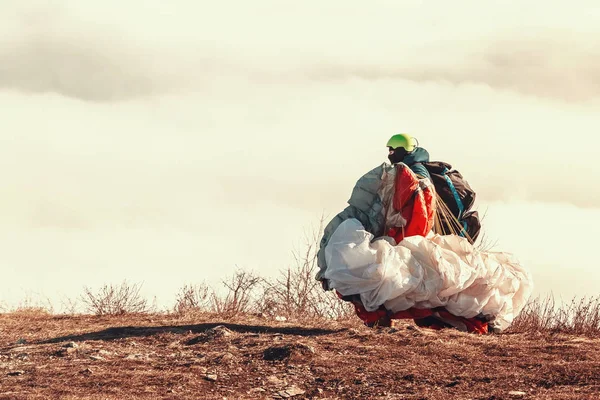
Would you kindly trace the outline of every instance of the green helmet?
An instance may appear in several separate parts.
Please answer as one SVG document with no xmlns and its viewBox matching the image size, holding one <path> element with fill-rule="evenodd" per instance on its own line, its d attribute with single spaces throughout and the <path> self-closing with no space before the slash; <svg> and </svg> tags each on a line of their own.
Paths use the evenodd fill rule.
<svg viewBox="0 0 600 400">
<path fill-rule="evenodd" d="M 400 147 L 404 148 L 408 153 L 414 150 L 416 146 L 415 143 L 415 139 L 411 136 L 407 134 L 396 134 L 389 139 L 387 143 L 387 147 L 391 147 L 393 150 Z"/>
</svg>

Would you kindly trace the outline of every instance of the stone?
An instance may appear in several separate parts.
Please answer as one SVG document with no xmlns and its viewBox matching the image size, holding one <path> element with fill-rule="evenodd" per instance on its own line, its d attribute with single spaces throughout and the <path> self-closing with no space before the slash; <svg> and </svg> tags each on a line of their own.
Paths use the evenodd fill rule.
<svg viewBox="0 0 600 400">
<path fill-rule="evenodd" d="M 526 394 L 526 392 L 520 391 L 509 391 L 508 395 L 512 397 L 524 397 Z"/>
<path fill-rule="evenodd" d="M 212 328 L 207 331 L 208 334 L 217 337 L 225 337 L 230 336 L 232 335 L 232 331 L 223 325 L 220 325 L 213 328 Z"/>
<path fill-rule="evenodd" d="M 283 385 L 286 383 L 285 380 L 280 379 L 274 375 L 272 375 L 266 378 L 266 380 L 270 383 L 276 385 Z"/>
<path fill-rule="evenodd" d="M 283 390 L 278 392 L 276 397 L 281 398 L 288 398 L 293 397 L 304 394 L 306 392 L 296 386 L 290 386 Z"/>
</svg>

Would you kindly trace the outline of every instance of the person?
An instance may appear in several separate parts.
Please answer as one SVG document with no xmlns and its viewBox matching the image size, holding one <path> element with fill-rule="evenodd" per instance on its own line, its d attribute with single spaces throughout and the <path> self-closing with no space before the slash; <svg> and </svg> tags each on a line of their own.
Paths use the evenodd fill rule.
<svg viewBox="0 0 600 400">
<path fill-rule="evenodd" d="M 424 148 L 417 146 L 418 141 L 407 133 L 393 135 L 387 142 L 389 163 L 384 163 L 363 175 L 357 182 L 348 201 L 348 206 L 328 223 L 324 230 L 317 256 L 318 271 L 315 279 L 321 281 L 325 291 L 330 289 L 327 280 L 322 276 L 327 268 L 325 250 L 332 234 L 342 222 L 350 218 L 356 218 L 376 239 L 384 239 L 395 245 L 407 237 L 415 235 L 426 236 L 433 228 L 435 208 L 435 192 L 427 170 L 421 163 L 429 161 L 429 153 Z"/>
<path fill-rule="evenodd" d="M 388 159 L 394 165 L 400 163 L 405 163 L 418 177 L 431 179 L 429 172 L 422 163 L 429 162 L 429 154 L 427 150 L 421 147 L 418 147 L 416 139 L 407 134 L 395 134 L 387 141 L 387 146 L 389 150 Z"/>
<path fill-rule="evenodd" d="M 367 231 L 374 236 L 373 241 L 385 239 L 394 246 L 405 238 L 418 235 L 425 236 L 433 230 L 436 214 L 437 196 L 431 174 L 423 163 L 430 163 L 428 151 L 418 145 L 418 140 L 405 133 L 393 135 L 387 142 L 389 164 L 385 163 L 368 172 L 357 181 L 346 208 L 332 219 L 325 228 L 317 255 L 317 264 L 319 268 L 316 279 L 321 281 L 324 290 L 332 290 L 324 276 L 327 267 L 326 248 L 330 238 L 341 223 L 350 218 L 356 218 Z M 470 332 L 488 333 L 488 325 L 486 320 L 478 316 L 471 318 L 458 317 L 451 314 L 443 307 L 424 309 L 412 307 L 403 311 L 392 313 L 382 305 L 377 310 L 367 311 L 363 305 L 359 294 L 342 295 L 338 292 L 338 297 L 353 304 L 357 316 L 368 326 L 391 326 L 391 319 L 413 319 L 418 326 L 440 329 L 451 327 Z"/>
</svg>

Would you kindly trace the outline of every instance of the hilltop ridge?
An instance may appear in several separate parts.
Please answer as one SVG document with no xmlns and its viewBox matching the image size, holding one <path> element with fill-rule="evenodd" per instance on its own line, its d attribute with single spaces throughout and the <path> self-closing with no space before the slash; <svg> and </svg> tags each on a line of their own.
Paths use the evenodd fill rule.
<svg viewBox="0 0 600 400">
<path fill-rule="evenodd" d="M 400 321 L 392 328 L 366 328 L 357 320 L 345 321 L 279 322 L 252 315 L 229 318 L 209 313 L 181 316 L 166 314 L 145 314 L 114 316 L 56 316 L 41 314 L 13 313 L 0 316 L 0 399 L 184 399 L 189 398 L 226 399 L 366 399 L 587 399 L 600 398 L 600 339 L 561 334 L 524 333 L 480 336 L 451 330 L 437 331 L 418 328 L 409 322 Z"/>
</svg>

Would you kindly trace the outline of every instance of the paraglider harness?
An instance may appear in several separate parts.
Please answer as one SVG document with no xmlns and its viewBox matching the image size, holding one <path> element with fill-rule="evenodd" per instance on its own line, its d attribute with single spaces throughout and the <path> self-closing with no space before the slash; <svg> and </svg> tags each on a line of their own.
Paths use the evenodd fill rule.
<svg viewBox="0 0 600 400">
<path fill-rule="evenodd" d="M 430 175 L 439 200 L 437 208 L 437 214 L 434 226 L 434 232 L 442 235 L 455 234 L 467 238 L 472 245 L 475 242 L 480 232 L 481 226 L 479 216 L 477 211 L 470 211 L 475 201 L 476 193 L 470 186 L 459 171 L 452 169 L 451 165 L 444 162 L 436 161 L 434 162 L 422 162 L 421 164 L 426 168 Z"/>
</svg>

